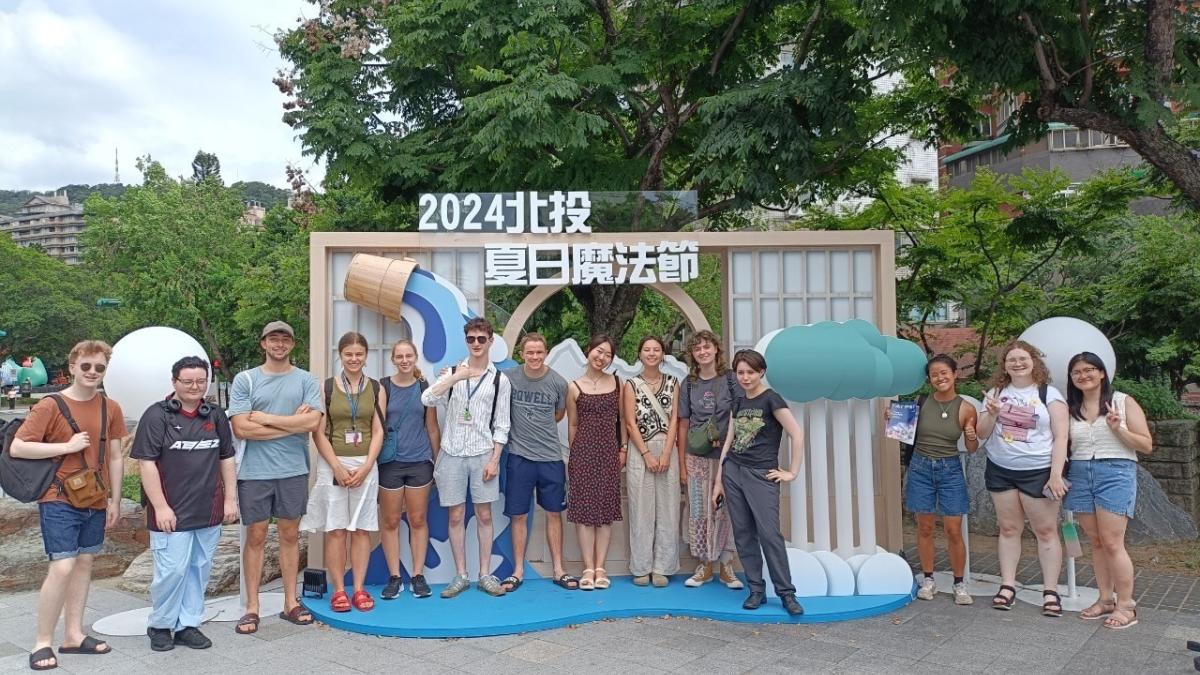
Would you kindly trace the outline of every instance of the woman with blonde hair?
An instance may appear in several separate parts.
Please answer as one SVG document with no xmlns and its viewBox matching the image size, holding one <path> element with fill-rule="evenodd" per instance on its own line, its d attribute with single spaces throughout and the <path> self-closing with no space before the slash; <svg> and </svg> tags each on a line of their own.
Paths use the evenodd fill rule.
<svg viewBox="0 0 1200 675">
<path fill-rule="evenodd" d="M 326 424 L 312 433 L 321 460 L 316 464 L 316 479 L 300 526 L 302 530 L 323 532 L 325 561 L 330 583 L 334 590 L 330 600 L 331 609 L 336 612 L 349 612 L 351 607 L 364 612 L 374 609 L 374 600 L 364 587 L 371 549 L 370 532 L 378 530 L 378 473 L 376 463 L 384 438 L 382 410 L 387 407 L 387 395 L 378 382 L 366 376 L 364 371 L 368 350 L 367 340 L 358 332 L 348 332 L 339 339 L 337 347 L 343 370 L 338 377 L 327 378 L 324 384 Z M 347 596 L 344 586 L 347 540 L 348 531 L 353 590 L 352 598 Z"/>
<path fill-rule="evenodd" d="M 1062 559 L 1062 547 L 1058 532 L 1058 519 L 1061 503 L 1069 488 L 1064 478 L 1069 427 L 1068 407 L 1062 394 L 1049 383 L 1050 377 L 1041 352 L 1029 343 L 1017 340 L 1002 348 L 993 388 L 985 393 L 985 406 L 977 422 L 977 437 L 986 442 L 987 456 L 984 483 L 994 502 L 999 529 L 998 554 L 1002 581 L 992 605 L 995 609 L 1010 610 L 1014 603 L 1016 574 L 1021 555 L 1021 539 L 1026 517 L 1038 541 L 1038 554 L 1043 576 L 1043 615 L 1061 617 L 1063 610 L 1057 588 Z"/>
<path fill-rule="evenodd" d="M 733 571 L 734 540 L 728 511 L 714 508 L 712 493 L 722 444 L 726 434 L 734 400 L 738 396 L 733 373 L 728 368 L 719 338 L 711 330 L 700 330 L 688 339 L 685 355 L 690 367 L 689 375 L 681 385 L 678 408 L 678 434 L 677 445 L 681 469 L 680 480 L 686 486 L 688 507 L 687 539 L 693 556 L 700 561 L 694 573 L 684 584 L 689 587 L 699 587 L 713 579 L 713 566 L 718 564 L 720 581 L 731 589 L 740 590 L 744 586 Z"/>
<path fill-rule="evenodd" d="M 391 360 L 397 372 L 382 381 L 388 400 L 385 413 L 385 436 L 379 458 L 380 508 L 380 539 L 389 571 L 389 579 L 380 596 L 386 600 L 395 599 L 403 590 L 403 580 L 400 574 L 400 550 L 399 529 L 402 513 L 407 511 L 412 567 L 409 571 L 412 594 L 418 598 L 430 597 L 431 590 L 423 574 L 429 539 L 427 516 L 435 462 L 440 449 L 441 433 L 435 408 L 423 406 L 421 395 L 429 386 L 417 366 L 418 354 L 415 344 L 403 338 L 392 346 Z"/>
</svg>

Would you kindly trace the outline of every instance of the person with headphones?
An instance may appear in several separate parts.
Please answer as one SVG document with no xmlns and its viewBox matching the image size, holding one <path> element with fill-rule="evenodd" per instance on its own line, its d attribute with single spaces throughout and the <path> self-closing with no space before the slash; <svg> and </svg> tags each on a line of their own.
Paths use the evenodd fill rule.
<svg viewBox="0 0 1200 675">
<path fill-rule="evenodd" d="M 152 651 L 170 651 L 177 644 L 196 649 L 209 648 L 212 643 L 198 628 L 204 618 L 204 597 L 222 525 L 235 522 L 238 515 L 235 452 L 230 424 L 225 411 L 204 401 L 209 382 L 209 365 L 202 357 L 190 356 L 178 360 L 172 367 L 173 394 L 151 405 L 140 418 L 130 457 L 139 461 L 142 486 L 155 573 L 150 589 L 153 608 L 147 620 Z"/>
</svg>

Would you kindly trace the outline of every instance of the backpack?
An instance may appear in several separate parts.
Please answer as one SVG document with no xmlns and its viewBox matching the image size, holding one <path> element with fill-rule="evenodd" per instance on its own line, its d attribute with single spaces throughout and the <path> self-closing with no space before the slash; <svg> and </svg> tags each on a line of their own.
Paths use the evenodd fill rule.
<svg viewBox="0 0 1200 675">
<path fill-rule="evenodd" d="M 495 372 L 494 383 L 494 394 L 490 412 L 489 427 L 494 433 L 494 426 L 496 411 L 496 407 L 499 396 L 500 384 L 500 380 L 503 374 L 497 369 Z M 455 387 L 452 386 L 447 397 L 446 409 L 449 410 L 451 400 L 453 400 Z M 451 366 L 451 374 L 456 372 L 458 365 Z"/>
<path fill-rule="evenodd" d="M 51 458 L 35 459 L 16 458 L 11 455 L 11 444 L 25 418 L 17 418 L 0 424 L 0 488 L 4 493 L 22 503 L 37 502 L 56 482 L 56 474 L 67 454 Z M 107 448 L 107 409 L 106 402 L 101 394 L 102 402 L 100 447 L 101 451 L 100 460 L 102 468 Z M 50 398 L 54 400 L 60 412 L 74 433 L 79 433 L 79 428 L 62 397 L 51 393 Z"/>
<path fill-rule="evenodd" d="M 327 378 L 324 382 L 324 396 L 326 428 L 326 436 L 332 441 L 332 421 L 329 412 L 334 386 L 333 378 Z M 386 417 L 381 411 L 379 404 L 379 399 L 380 383 L 376 380 L 372 378 L 366 378 L 370 384 L 374 397 L 374 414 L 379 417 L 381 423 L 386 423 Z"/>
</svg>

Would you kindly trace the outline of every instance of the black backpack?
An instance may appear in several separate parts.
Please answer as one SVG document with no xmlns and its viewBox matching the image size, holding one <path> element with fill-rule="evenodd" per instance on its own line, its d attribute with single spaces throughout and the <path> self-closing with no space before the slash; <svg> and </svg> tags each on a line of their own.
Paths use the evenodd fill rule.
<svg viewBox="0 0 1200 675">
<path fill-rule="evenodd" d="M 62 455 L 52 458 L 34 459 L 16 458 L 11 455 L 11 445 L 25 418 L 16 418 L 0 424 L 0 488 L 4 493 L 22 503 L 31 503 L 41 498 L 54 483 L 57 471 L 67 455 Z M 49 397 L 54 400 L 63 416 L 75 434 L 80 432 L 79 428 L 65 402 L 59 395 L 53 394 Z M 101 464 L 107 451 L 107 410 L 106 401 L 102 396 Z"/>
</svg>

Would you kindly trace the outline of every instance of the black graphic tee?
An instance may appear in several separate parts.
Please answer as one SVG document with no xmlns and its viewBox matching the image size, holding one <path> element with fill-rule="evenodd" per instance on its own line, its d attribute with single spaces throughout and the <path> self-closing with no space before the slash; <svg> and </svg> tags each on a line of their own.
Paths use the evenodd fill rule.
<svg viewBox="0 0 1200 675">
<path fill-rule="evenodd" d="M 786 401 L 778 394 L 771 389 L 766 389 L 756 397 L 749 399 L 740 397 L 735 400 L 733 410 L 734 436 L 728 459 L 747 467 L 771 469 L 779 466 L 778 455 L 783 432 L 782 426 L 774 415 L 776 409 L 789 407 Z"/>
<path fill-rule="evenodd" d="M 176 514 L 176 531 L 196 530 L 220 524 L 223 518 L 224 491 L 220 473 L 220 461 L 235 456 L 229 421 L 224 410 L 214 407 L 207 417 L 185 411 L 169 412 L 156 402 L 146 410 L 137 426 L 135 439 L 130 455 L 132 459 L 156 461 L 166 502 Z M 147 525 L 150 530 L 159 531 L 154 510 L 143 493 L 143 502 L 146 507 Z"/>
</svg>

